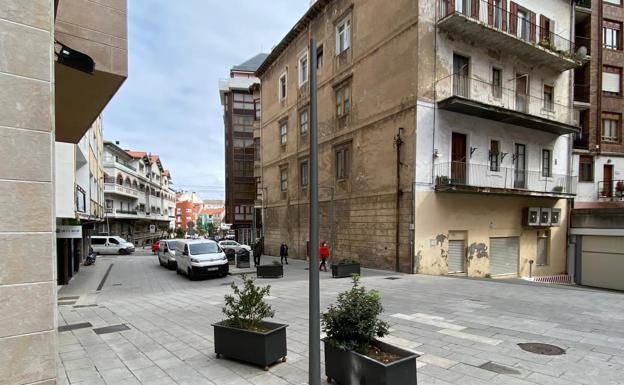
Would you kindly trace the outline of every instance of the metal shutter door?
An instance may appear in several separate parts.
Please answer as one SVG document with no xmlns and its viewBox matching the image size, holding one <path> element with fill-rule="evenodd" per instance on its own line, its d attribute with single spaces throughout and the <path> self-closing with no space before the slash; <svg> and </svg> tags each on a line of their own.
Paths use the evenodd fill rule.
<svg viewBox="0 0 624 385">
<path fill-rule="evenodd" d="M 518 237 L 510 237 L 506 238 L 490 238 L 490 275 L 517 274 L 518 256 Z"/>
<path fill-rule="evenodd" d="M 460 272 L 464 272 L 465 248 L 465 240 L 449 240 L 448 263 L 448 273 Z"/>
<path fill-rule="evenodd" d="M 589 286 L 620 290 L 624 290 L 624 237 L 610 236 L 583 236 L 582 243 L 581 284 Z"/>
</svg>

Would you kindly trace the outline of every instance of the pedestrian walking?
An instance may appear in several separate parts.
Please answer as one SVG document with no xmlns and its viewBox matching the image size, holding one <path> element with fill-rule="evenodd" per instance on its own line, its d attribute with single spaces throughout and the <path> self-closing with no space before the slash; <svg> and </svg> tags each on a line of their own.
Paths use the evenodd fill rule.
<svg viewBox="0 0 624 385">
<path fill-rule="evenodd" d="M 262 252 L 262 246 L 260 240 L 261 239 L 256 239 L 256 240 L 253 246 L 253 250 L 254 266 L 256 266 L 260 265 L 260 263 Z"/>
<path fill-rule="evenodd" d="M 286 243 L 284 242 L 283 241 L 280 247 L 280 261 L 283 266 L 284 263 L 288 264 L 288 247 Z"/>
<path fill-rule="evenodd" d="M 319 268 L 319 270 L 327 272 L 327 268 L 326 264 L 329 257 L 329 249 L 326 242 L 322 242 L 319 249 L 319 256 L 321 260 Z"/>
</svg>

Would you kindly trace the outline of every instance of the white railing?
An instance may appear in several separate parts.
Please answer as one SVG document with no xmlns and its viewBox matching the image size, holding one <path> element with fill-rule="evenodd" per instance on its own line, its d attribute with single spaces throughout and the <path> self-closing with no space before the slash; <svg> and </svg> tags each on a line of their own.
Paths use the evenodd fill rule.
<svg viewBox="0 0 624 385">
<path fill-rule="evenodd" d="M 104 187 L 104 191 L 107 192 L 112 192 L 116 193 L 135 198 L 139 198 L 139 191 L 133 188 L 113 183 L 105 183 Z"/>
</svg>

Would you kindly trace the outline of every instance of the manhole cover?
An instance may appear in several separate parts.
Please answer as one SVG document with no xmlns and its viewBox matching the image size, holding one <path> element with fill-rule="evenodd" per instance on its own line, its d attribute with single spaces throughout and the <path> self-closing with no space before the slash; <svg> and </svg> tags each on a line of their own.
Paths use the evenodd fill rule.
<svg viewBox="0 0 624 385">
<path fill-rule="evenodd" d="M 387 277 L 384 279 L 389 280 L 397 280 L 401 278 L 397 277 Z"/>
<path fill-rule="evenodd" d="M 565 354 L 565 350 L 557 346 L 553 345 L 546 344 L 540 343 L 519 343 L 518 346 L 522 349 L 528 352 L 538 354 L 552 356 Z"/>
</svg>

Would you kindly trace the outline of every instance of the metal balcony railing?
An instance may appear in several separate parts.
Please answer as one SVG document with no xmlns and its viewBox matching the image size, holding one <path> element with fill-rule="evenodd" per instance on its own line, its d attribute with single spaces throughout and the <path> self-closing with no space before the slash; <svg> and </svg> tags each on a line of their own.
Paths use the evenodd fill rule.
<svg viewBox="0 0 624 385">
<path fill-rule="evenodd" d="M 469 18 L 487 25 L 490 27 L 515 36 L 519 39 L 538 45 L 553 52 L 567 57 L 572 58 L 574 54 L 574 43 L 568 39 L 553 32 L 543 26 L 538 25 L 537 22 L 528 15 L 524 18 L 503 7 L 496 5 L 493 0 L 439 0 L 440 8 L 440 20 L 450 15 L 457 13 L 463 14 Z"/>
<path fill-rule="evenodd" d="M 581 7 L 591 9 L 591 5 L 592 1 L 590 0 L 575 0 L 575 5 Z"/>
<path fill-rule="evenodd" d="M 610 180 L 604 181 L 598 181 L 598 198 L 601 199 L 620 200 L 624 200 L 624 180 Z"/>
<path fill-rule="evenodd" d="M 490 165 L 461 162 L 438 163 L 434 167 L 434 181 L 436 188 L 441 189 L 452 187 L 466 187 L 489 188 L 504 190 L 515 190 L 553 194 L 566 194 L 571 195 L 576 193 L 577 178 L 570 175 L 552 173 L 548 176 L 544 176 L 542 171 L 536 171 L 512 167 L 498 167 L 498 171 L 492 171 Z"/>
<path fill-rule="evenodd" d="M 545 99 L 543 95 L 536 95 L 505 87 L 508 79 L 502 79 L 500 84 L 494 84 L 476 77 L 472 77 L 454 73 L 436 81 L 436 102 L 441 101 L 453 96 L 458 96 L 486 104 L 532 115 L 560 123 L 573 125 L 573 108 L 569 105 L 556 102 L 557 98 L 553 95 L 550 99 Z"/>
</svg>

